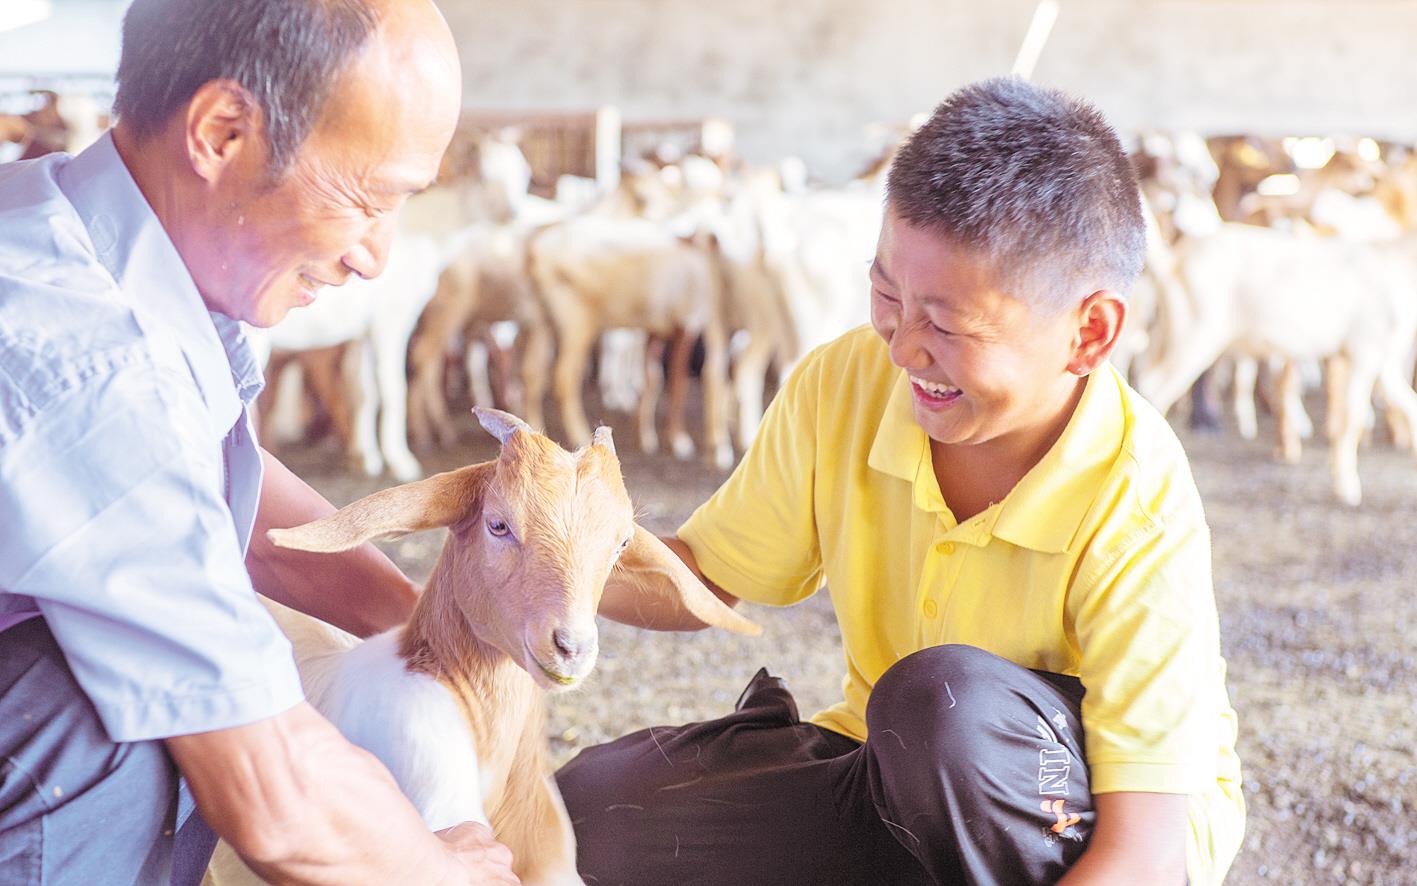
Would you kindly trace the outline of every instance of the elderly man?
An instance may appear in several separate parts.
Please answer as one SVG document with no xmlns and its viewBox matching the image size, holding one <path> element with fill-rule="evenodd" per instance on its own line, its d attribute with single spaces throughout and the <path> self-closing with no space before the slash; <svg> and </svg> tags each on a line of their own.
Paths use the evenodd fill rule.
<svg viewBox="0 0 1417 886">
<path fill-rule="evenodd" d="M 266 526 L 299 524 L 333 508 L 262 450 L 253 439 L 247 408 L 263 382 L 236 321 L 267 327 L 351 276 L 374 277 L 383 270 L 396 216 L 406 196 L 430 185 L 457 121 L 461 75 L 447 24 L 427 0 L 136 0 L 125 19 L 114 130 L 86 152 L 0 167 L 0 582 L 0 884 L 191 883 L 199 879 L 214 841 L 207 823 L 268 880 L 285 883 L 513 883 L 509 854 L 478 824 L 431 834 L 376 760 L 348 743 L 303 700 L 287 643 L 257 600 L 253 590 L 365 635 L 404 620 L 417 590 L 381 553 L 367 547 L 335 563 L 274 550 L 263 541 Z"/>
</svg>

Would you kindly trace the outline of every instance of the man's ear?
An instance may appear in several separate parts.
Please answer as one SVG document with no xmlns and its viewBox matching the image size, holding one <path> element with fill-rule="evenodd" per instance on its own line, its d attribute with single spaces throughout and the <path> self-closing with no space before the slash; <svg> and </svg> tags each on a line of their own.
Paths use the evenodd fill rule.
<svg viewBox="0 0 1417 886">
<path fill-rule="evenodd" d="M 1090 294 L 1082 303 L 1077 312 L 1078 325 L 1068 369 L 1074 375 L 1085 376 L 1098 368 L 1105 362 L 1117 343 L 1127 315 L 1127 303 L 1122 294 L 1114 290 L 1100 290 Z"/>
<path fill-rule="evenodd" d="M 215 184 L 243 153 L 247 160 L 258 160 L 264 165 L 267 146 L 263 116 L 259 106 L 249 92 L 233 79 L 210 80 L 199 87 L 187 104 L 184 131 L 186 151 L 193 171 L 209 184 Z"/>
</svg>

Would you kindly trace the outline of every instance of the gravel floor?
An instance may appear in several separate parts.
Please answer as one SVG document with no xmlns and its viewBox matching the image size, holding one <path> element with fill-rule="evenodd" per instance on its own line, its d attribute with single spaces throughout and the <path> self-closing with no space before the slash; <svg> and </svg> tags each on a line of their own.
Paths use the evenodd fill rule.
<svg viewBox="0 0 1417 886">
<path fill-rule="evenodd" d="M 1298 467 L 1273 462 L 1268 425 L 1262 424 L 1260 442 L 1243 442 L 1231 430 L 1216 436 L 1183 435 L 1213 528 L 1215 580 L 1232 701 L 1238 712 L 1250 828 L 1228 883 L 1417 883 L 1417 651 L 1412 647 L 1417 609 L 1417 467 L 1410 456 L 1376 444 L 1359 457 L 1366 502 L 1356 511 L 1337 505 L 1329 495 L 1324 444 L 1309 445 Z M 581 691 L 553 697 L 549 740 L 558 763 L 581 748 L 648 725 L 685 722 L 724 714 L 759 665 L 787 679 L 805 715 L 839 698 L 841 670 L 838 632 L 825 594 L 785 611 L 754 606 L 752 614 L 766 629 L 761 638 L 745 639 L 719 632 L 665 636 L 603 622 L 600 663 Z M 670 532 L 723 478 L 700 464 L 633 452 L 630 424 L 612 415 L 628 485 L 648 527 Z M 289 464 L 339 505 L 392 483 L 357 477 L 343 470 L 332 442 L 282 454 Z M 495 456 L 495 444 L 469 419 L 458 449 L 424 458 L 426 469 L 443 470 Z M 440 533 L 427 533 L 390 543 L 385 548 L 416 579 L 426 575 L 442 542 Z"/>
</svg>

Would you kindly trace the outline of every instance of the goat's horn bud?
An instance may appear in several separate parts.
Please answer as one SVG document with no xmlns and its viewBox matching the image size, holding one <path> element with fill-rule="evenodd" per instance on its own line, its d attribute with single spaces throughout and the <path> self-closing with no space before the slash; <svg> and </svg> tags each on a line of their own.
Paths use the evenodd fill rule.
<svg viewBox="0 0 1417 886">
<path fill-rule="evenodd" d="M 601 425 L 594 430 L 592 438 L 592 445 L 607 448 L 613 455 L 615 452 L 615 448 L 612 436 L 612 431 L 611 427 L 605 425 Z"/>
<path fill-rule="evenodd" d="M 505 445 L 512 435 L 520 430 L 534 435 L 534 429 L 523 420 L 509 413 L 499 410 L 481 407 L 474 407 L 472 411 L 483 428 Z"/>
</svg>

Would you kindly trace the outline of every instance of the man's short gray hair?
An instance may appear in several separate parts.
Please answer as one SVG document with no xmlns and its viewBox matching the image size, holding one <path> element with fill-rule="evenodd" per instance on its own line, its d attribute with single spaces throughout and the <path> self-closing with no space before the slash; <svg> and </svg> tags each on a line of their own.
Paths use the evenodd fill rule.
<svg viewBox="0 0 1417 886">
<path fill-rule="evenodd" d="M 209 80 L 232 79 L 248 92 L 262 113 L 270 154 L 270 171 L 275 178 L 284 173 L 321 114 L 338 75 L 367 42 L 377 26 L 378 16 L 365 0 L 134 0 L 124 19 L 115 104 L 116 115 L 141 137 L 155 132 Z"/>
<path fill-rule="evenodd" d="M 1014 296 L 1050 313 L 1066 309 L 1097 289 L 1126 290 L 1141 272 L 1145 247 L 1145 231 L 1136 176 L 1115 132 L 1095 108 L 1066 94 L 1011 78 L 996 78 L 966 86 L 945 99 L 896 154 L 888 177 L 888 202 L 899 219 L 936 232 L 990 260 L 1000 284 Z"/>
</svg>

